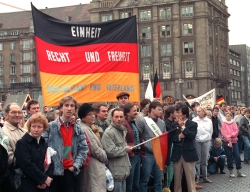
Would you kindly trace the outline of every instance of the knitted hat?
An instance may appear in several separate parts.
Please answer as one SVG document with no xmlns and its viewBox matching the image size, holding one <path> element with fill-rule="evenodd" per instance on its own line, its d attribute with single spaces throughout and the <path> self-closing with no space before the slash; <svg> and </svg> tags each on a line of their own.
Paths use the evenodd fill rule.
<svg viewBox="0 0 250 192">
<path fill-rule="evenodd" d="M 79 107 L 78 113 L 78 117 L 81 119 L 85 117 L 86 115 L 87 117 L 87 115 L 90 111 L 94 111 L 95 110 L 91 107 L 93 106 L 87 103 L 85 103 L 83 104 Z"/>
</svg>

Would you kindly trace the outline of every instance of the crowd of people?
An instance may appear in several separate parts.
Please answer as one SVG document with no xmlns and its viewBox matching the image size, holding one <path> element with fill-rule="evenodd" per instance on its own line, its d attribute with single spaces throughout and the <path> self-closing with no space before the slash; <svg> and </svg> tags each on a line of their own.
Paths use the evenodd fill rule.
<svg viewBox="0 0 250 192">
<path fill-rule="evenodd" d="M 114 180 L 113 192 L 146 192 L 150 190 L 157 192 L 162 192 L 163 187 L 175 192 L 193 192 L 197 189 L 202 189 L 201 182 L 214 183 L 208 178 L 208 174 L 225 174 L 224 169 L 226 165 L 229 171 L 229 177 L 247 177 L 242 171 L 241 163 L 250 164 L 250 108 L 229 106 L 224 102 L 211 106 L 202 107 L 198 102 L 194 102 L 191 106 L 187 103 L 178 100 L 173 104 L 169 105 L 156 100 L 142 99 L 140 104 L 129 102 L 129 93 L 122 92 L 117 95 L 118 106 L 113 108 L 104 103 L 84 103 L 79 105 L 74 97 L 68 96 L 61 98 L 57 109 L 45 106 L 41 112 L 38 101 L 30 100 L 27 104 L 27 120 L 24 116 L 21 107 L 16 103 L 8 103 L 4 110 L 4 120 L 0 129 L 0 143 L 5 135 L 8 139 L 8 149 L 0 144 L 1 154 L 0 191 L 7 192 L 14 191 L 12 184 L 11 170 L 13 166 L 22 170 L 20 191 L 27 192 L 45 191 L 56 192 L 107 192 L 106 175 L 106 167 L 110 170 Z M 152 150 L 151 142 L 142 143 L 162 134 L 168 131 L 168 146 L 166 168 L 162 171 L 158 166 Z M 52 162 L 45 166 L 46 158 L 50 148 L 57 152 L 52 156 Z M 240 153 L 244 152 L 244 160 L 240 160 Z M 237 173 L 235 176 L 233 162 L 236 166 Z"/>
</svg>

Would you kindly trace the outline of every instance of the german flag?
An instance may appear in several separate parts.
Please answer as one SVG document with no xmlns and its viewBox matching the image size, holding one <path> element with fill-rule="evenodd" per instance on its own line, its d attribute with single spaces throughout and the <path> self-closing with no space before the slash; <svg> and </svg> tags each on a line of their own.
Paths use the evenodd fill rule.
<svg viewBox="0 0 250 192">
<path fill-rule="evenodd" d="M 161 98 L 161 93 L 162 95 L 161 91 L 161 87 L 160 82 L 158 78 L 157 71 L 156 72 L 154 78 L 154 87 L 153 94 L 154 98 Z"/>
<path fill-rule="evenodd" d="M 225 102 L 224 97 L 221 95 L 220 97 L 219 95 L 216 101 L 217 104 L 219 104 L 223 102 Z"/>
</svg>

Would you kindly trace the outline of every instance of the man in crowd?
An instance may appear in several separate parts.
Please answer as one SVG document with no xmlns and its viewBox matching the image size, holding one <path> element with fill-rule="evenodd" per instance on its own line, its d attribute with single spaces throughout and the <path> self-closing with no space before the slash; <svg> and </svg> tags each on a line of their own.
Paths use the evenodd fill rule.
<svg viewBox="0 0 250 192">
<path fill-rule="evenodd" d="M 95 124 L 102 128 L 104 133 L 104 131 L 105 131 L 109 124 L 107 120 L 108 116 L 108 108 L 107 104 L 103 103 L 97 103 L 97 104 L 93 106 L 95 114 Z"/>
<path fill-rule="evenodd" d="M 123 108 L 124 105 L 129 102 L 129 97 L 130 95 L 126 92 L 122 92 L 118 94 L 116 98 L 117 98 L 118 102 L 118 106 L 121 108 Z"/>
<path fill-rule="evenodd" d="M 175 130 L 173 137 L 173 146 L 171 159 L 174 163 L 174 187 L 175 191 L 181 191 L 181 180 L 184 168 L 188 189 L 188 191 L 192 192 L 196 191 L 195 186 L 195 176 L 194 169 L 196 162 L 198 159 L 198 155 L 195 146 L 195 139 L 197 132 L 197 123 L 194 122 L 188 119 L 189 115 L 189 108 L 185 105 L 176 105 L 176 117 L 179 121 L 172 124 L 171 130 Z"/>
<path fill-rule="evenodd" d="M 219 135 L 221 136 L 220 132 L 220 128 L 221 128 L 220 122 L 218 118 L 219 108 L 215 107 L 214 106 L 212 113 L 212 118 L 211 118 L 213 126 L 212 142 L 212 146 L 214 144 L 214 140 L 219 137 Z"/>
<path fill-rule="evenodd" d="M 141 112 L 137 115 L 141 117 L 147 116 L 147 113 L 146 115 L 144 109 L 146 106 L 147 105 L 151 102 L 150 99 L 145 98 L 141 100 L 140 104 L 140 108 Z"/>
<path fill-rule="evenodd" d="M 32 115 L 37 113 L 40 112 L 40 108 L 39 104 L 37 100 L 32 99 L 27 102 L 27 107 L 26 111 L 27 110 L 28 117 L 29 119 Z M 27 125 L 28 119 L 24 125 L 24 127 L 27 131 Z"/>
<path fill-rule="evenodd" d="M 105 131 L 101 140 L 103 147 L 107 154 L 108 158 L 108 167 L 110 170 L 113 176 L 114 180 L 114 187 L 113 191 L 121 192 L 125 192 L 126 190 L 126 179 L 130 174 L 130 170 L 131 166 L 128 155 L 132 150 L 131 146 L 127 146 L 126 140 L 125 137 L 127 133 L 127 129 L 123 126 L 122 127 L 122 123 L 124 120 L 124 110 L 120 108 L 115 108 L 111 113 L 111 119 L 112 121 L 110 126 Z"/>
<path fill-rule="evenodd" d="M 144 141 L 148 140 L 161 134 L 165 132 L 166 132 L 166 127 L 164 121 L 160 119 L 163 113 L 163 109 L 161 103 L 157 101 L 154 101 L 150 103 L 149 108 L 149 115 L 146 117 L 138 119 L 137 123 L 136 123 L 140 132 L 142 133 L 142 137 Z M 152 146 L 151 142 L 147 142 L 144 146 L 145 146 L 145 157 L 142 157 L 141 160 L 142 165 L 141 170 L 141 175 L 140 179 L 139 190 L 137 191 L 143 192 L 147 192 L 147 184 L 149 180 L 151 172 L 153 172 L 154 176 L 154 188 L 155 192 L 161 192 L 162 190 L 162 171 L 161 171 L 156 163 L 152 150 Z"/>
<path fill-rule="evenodd" d="M 16 148 L 16 144 L 18 140 L 22 138 L 22 137 L 26 132 L 26 130 L 20 127 L 19 124 L 21 122 L 23 115 L 22 111 L 19 105 L 15 103 L 11 103 L 7 105 L 5 109 L 5 122 L 3 128 L 2 128 L 4 133 L 9 139 L 8 158 L 8 165 L 10 166 L 13 160 L 14 154 Z M 4 186 L 3 191 L 10 192 L 11 192 L 9 180 L 9 173 L 8 175 L 9 170 L 7 170 L 7 172 L 4 178 L 3 183 L 4 183 L 3 188 Z"/>
<path fill-rule="evenodd" d="M 142 137 L 135 123 L 135 119 L 137 118 L 137 106 L 132 103 L 128 103 L 124 105 L 125 119 L 123 122 L 123 126 L 127 128 L 127 132 L 126 139 L 127 143 L 129 146 L 133 146 L 137 145 L 142 142 Z M 131 165 L 130 174 L 128 178 L 126 180 L 126 190 L 127 192 L 138 191 L 139 186 L 140 172 L 140 156 L 145 154 L 143 153 L 145 153 L 143 149 L 141 148 L 144 146 L 139 146 L 135 148 L 129 153 L 129 157 Z"/>
<path fill-rule="evenodd" d="M 190 112 L 189 116 L 189 120 L 191 120 L 195 117 L 197 117 L 197 107 L 201 105 L 197 102 L 195 102 L 191 104 L 192 111 Z"/>
<path fill-rule="evenodd" d="M 74 185 L 74 176 L 78 175 L 82 166 L 86 159 L 88 148 L 83 130 L 81 128 L 78 124 L 71 120 L 72 115 L 76 113 L 77 107 L 77 101 L 71 96 L 66 96 L 61 99 L 59 103 L 60 111 L 61 115 L 54 121 L 49 123 L 49 128 L 44 132 L 43 136 L 47 142 L 49 147 L 52 147 L 57 153 L 52 159 L 55 167 L 54 172 L 53 181 L 50 187 L 50 192 L 58 192 L 56 191 L 65 192 L 72 192 Z"/>
<path fill-rule="evenodd" d="M 240 126 L 239 125 L 242 118 L 244 117 L 246 109 L 245 107 L 241 107 L 240 110 L 240 114 L 239 114 L 234 117 L 234 121 L 235 121 L 237 125 L 239 130 L 240 130 Z M 244 146 L 243 144 L 244 142 L 242 137 L 242 133 L 243 132 L 239 131 L 238 136 L 238 142 L 237 140 L 239 152 L 242 153 L 243 151 Z"/>
<path fill-rule="evenodd" d="M 165 119 L 166 131 L 169 131 L 171 128 L 171 126 L 174 121 L 175 115 L 174 116 L 175 108 L 173 105 L 171 105 L 167 107 L 165 111 Z"/>
<path fill-rule="evenodd" d="M 227 103 L 225 102 L 223 102 L 219 104 L 219 111 L 218 118 L 221 124 L 222 126 L 222 124 L 225 120 L 225 114 L 227 107 Z"/>
<path fill-rule="evenodd" d="M 240 119 L 239 126 L 238 126 L 242 136 L 242 138 L 244 142 L 244 161 L 246 164 L 250 164 L 250 125 L 249 127 L 250 119 L 250 108 L 247 108 L 245 111 L 245 115 Z"/>
</svg>

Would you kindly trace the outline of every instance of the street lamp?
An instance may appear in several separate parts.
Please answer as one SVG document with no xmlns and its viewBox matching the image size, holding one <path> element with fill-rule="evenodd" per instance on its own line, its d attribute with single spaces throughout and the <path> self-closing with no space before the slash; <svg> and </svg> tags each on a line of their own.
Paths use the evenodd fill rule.
<svg viewBox="0 0 250 192">
<path fill-rule="evenodd" d="M 179 85 L 179 95 L 180 93 L 179 98 L 181 101 L 182 99 L 182 86 L 184 82 L 184 80 L 180 78 L 177 80 L 175 80 L 175 83 Z"/>
</svg>

